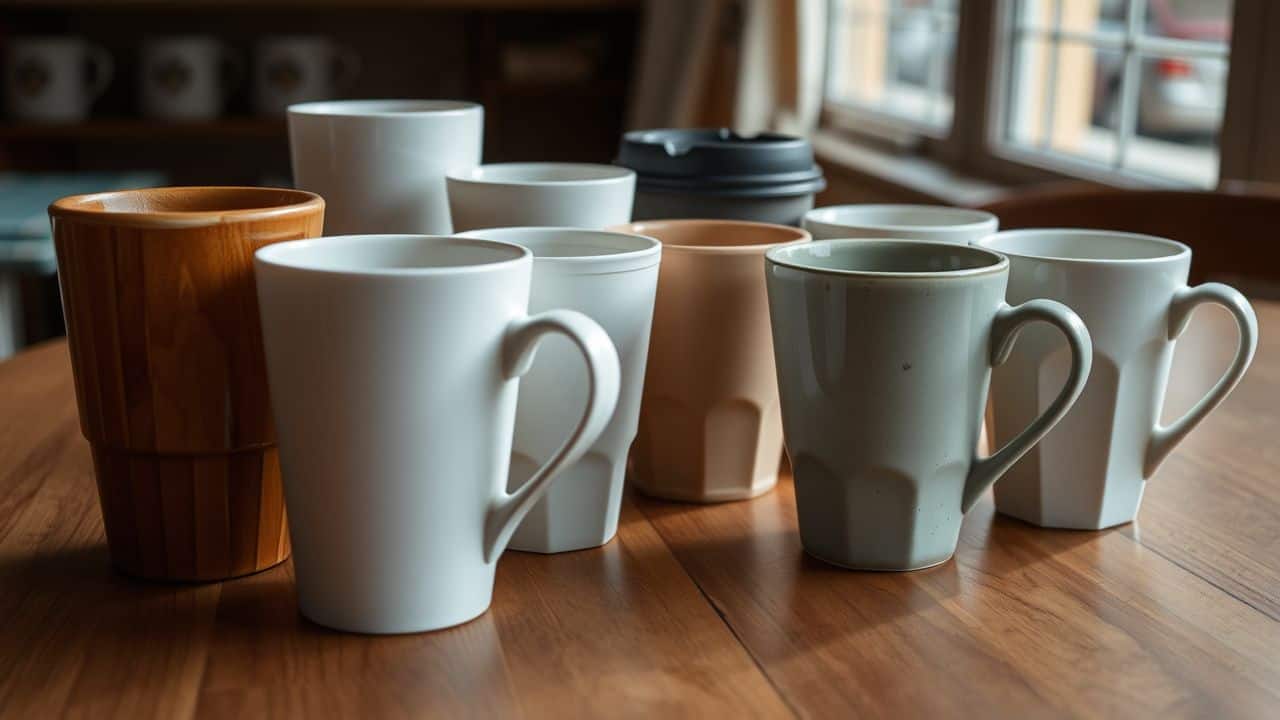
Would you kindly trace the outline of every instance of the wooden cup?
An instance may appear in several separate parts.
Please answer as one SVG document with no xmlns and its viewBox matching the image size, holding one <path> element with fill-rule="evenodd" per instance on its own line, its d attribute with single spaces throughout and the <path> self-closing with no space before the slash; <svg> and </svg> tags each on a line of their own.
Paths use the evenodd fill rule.
<svg viewBox="0 0 1280 720">
<path fill-rule="evenodd" d="M 261 571 L 287 559 L 289 546 L 274 427 L 272 423 L 253 270 L 253 252 L 270 243 L 320 236 L 325 202 L 316 194 L 280 188 L 191 187 L 136 190 L 67 197 L 50 206 L 62 297 L 82 431 L 90 443 L 112 562 L 124 573 L 152 580 L 214 581 Z"/>
</svg>

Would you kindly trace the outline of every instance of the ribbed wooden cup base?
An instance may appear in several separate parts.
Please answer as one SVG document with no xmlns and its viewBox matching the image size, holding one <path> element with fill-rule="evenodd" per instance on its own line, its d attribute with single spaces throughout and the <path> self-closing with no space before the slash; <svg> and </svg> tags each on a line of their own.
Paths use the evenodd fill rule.
<svg viewBox="0 0 1280 720">
<path fill-rule="evenodd" d="M 112 563 L 125 574 L 147 579 L 174 581 L 217 581 L 261 571 L 284 561 L 290 552 L 277 450 L 274 446 L 227 454 L 205 455 L 162 455 L 129 453 L 93 446 L 93 459 Z"/>
</svg>

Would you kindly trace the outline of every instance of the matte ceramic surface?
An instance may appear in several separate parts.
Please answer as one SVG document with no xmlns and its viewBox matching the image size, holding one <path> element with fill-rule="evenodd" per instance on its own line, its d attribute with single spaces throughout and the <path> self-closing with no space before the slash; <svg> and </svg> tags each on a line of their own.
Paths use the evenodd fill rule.
<svg viewBox="0 0 1280 720">
<path fill-rule="evenodd" d="M 277 116 L 285 113 L 287 107 L 294 104 L 331 99 L 355 80 L 361 64 L 358 56 L 352 50 L 338 45 L 327 37 L 301 35 L 269 37 L 259 41 L 255 49 L 253 76 L 253 98 L 256 111 L 260 114 Z"/>
<path fill-rule="evenodd" d="M 10 38 L 4 66 L 6 108 L 9 116 L 18 120 L 41 122 L 73 122 L 82 120 L 87 116 L 91 105 L 109 86 L 115 66 L 110 55 L 100 47 L 74 37 L 33 37 Z"/>
<path fill-rule="evenodd" d="M 984 211 L 932 205 L 887 204 L 855 204 L 817 208 L 804 215 L 803 227 L 810 232 L 815 240 L 846 238 L 893 238 L 964 244 L 969 244 L 995 232 L 998 227 L 998 219 L 993 215 Z"/>
<path fill-rule="evenodd" d="M 483 108 L 474 103 L 444 100 L 355 100 L 308 103 L 291 106 L 288 113 L 289 138 L 295 186 L 320 194 L 327 201 L 326 230 L 331 235 L 361 233 L 419 233 L 439 235 L 452 232 L 444 174 L 473 167 L 480 162 L 483 134 Z"/>
<path fill-rule="evenodd" d="M 1057 429 L 995 485 L 997 510 L 1041 526 L 1097 530 L 1133 520 L 1137 515 L 1146 482 L 1177 443 L 1226 397 L 1250 365 L 1257 342 L 1256 318 L 1247 300 L 1234 289 L 1217 283 L 1186 287 L 1192 251 L 1179 243 L 1155 237 L 1103 231 L 1046 229 L 1003 232 L 982 240 L 979 245 L 1008 255 L 1011 265 L 1008 298 L 1015 302 L 1030 296 L 1046 296 L 1073 306 L 1093 335 L 1094 369 L 1082 396 Z M 1159 422 L 1175 342 L 1196 306 L 1206 303 L 1220 304 L 1233 314 L 1240 328 L 1240 342 L 1233 363 L 1212 390 L 1182 418 L 1164 427 Z M 1030 417 L 1043 409 L 1065 370 L 1067 352 L 1059 338 L 1036 328 L 1030 330 L 993 377 L 994 435 L 997 442 L 1006 439 Z"/>
<path fill-rule="evenodd" d="M 139 89 L 143 111 L 149 117 L 184 120 L 204 120 L 218 117 L 222 112 L 225 96 L 241 80 L 242 64 L 238 56 L 231 54 L 216 38 L 203 36 L 181 36 L 148 40 L 143 48 L 139 74 Z"/>
<path fill-rule="evenodd" d="M 511 540 L 510 549 L 548 553 L 569 551 L 604 545 L 616 535 L 629 448 L 636 437 L 662 245 L 655 239 L 626 234 L 566 228 L 505 228 L 474 231 L 460 235 L 509 242 L 529 248 L 534 256 L 530 312 L 561 308 L 581 311 L 604 327 L 619 354 L 622 382 L 617 407 L 607 428 L 582 458 L 564 472 L 524 520 Z M 577 421 L 586 398 L 585 367 L 570 344 L 553 337 L 539 349 L 537 363 L 521 381 L 514 436 L 510 485 L 517 488 L 557 449 L 567 428 Z"/>
<path fill-rule="evenodd" d="M 782 429 L 764 283 L 763 256 L 766 250 L 782 244 L 808 242 L 808 234 L 799 229 L 768 224 L 706 220 L 640 222 L 625 227 L 631 232 L 660 239 L 663 251 L 638 433 L 633 450 L 633 483 L 647 495 L 691 502 L 715 502 L 750 498 L 770 490 L 776 484 L 782 449 Z"/>
<path fill-rule="evenodd" d="M 814 200 L 812 194 L 778 197 L 723 197 L 637 190 L 633 219 L 638 221 L 667 218 L 710 219 L 725 219 L 795 226 L 799 226 L 804 216 L 813 206 Z"/>
<path fill-rule="evenodd" d="M 463 238 L 385 235 L 333 237 L 290 243 L 256 254 L 255 263 L 272 400 L 278 430 L 301 613 L 323 625 L 356 632 L 395 633 L 439 629 L 464 622 L 483 613 L 490 603 L 496 562 L 520 521 L 565 467 L 573 465 L 596 441 L 611 417 L 619 394 L 618 356 L 601 326 L 578 313 L 560 309 L 527 316 L 532 259 L 528 250 L 514 245 Z M 529 371 L 537 346 L 545 335 L 564 335 L 587 360 L 579 421 L 559 427 L 562 444 L 543 467 L 515 491 L 506 491 L 519 378 Z"/>
<path fill-rule="evenodd" d="M 450 208 L 455 230 L 459 232 L 483 228 L 529 226 L 542 226 L 598 229 L 630 222 L 636 177 L 633 171 L 615 166 L 573 163 L 534 162 L 492 164 L 451 172 L 447 178 Z"/>
<path fill-rule="evenodd" d="M 858 239 L 826 241 L 771 250 L 766 256 L 770 308 L 787 447 L 792 463 L 801 540 L 807 552 L 827 562 L 854 569 L 911 570 L 945 562 L 955 551 L 963 515 L 983 491 L 1060 420 L 1085 385 L 1091 360 L 1089 334 L 1075 314 L 1059 303 L 1039 299 L 1012 307 L 1003 303 L 1009 262 L 995 253 L 958 245 L 897 240 Z M 1071 349 L 1068 380 L 1050 385 L 1054 398 L 1045 411 L 1012 429 L 1019 434 L 986 459 L 975 455 L 992 365 L 1002 361 L 1024 324 L 1038 319 L 1062 331 Z"/>
</svg>

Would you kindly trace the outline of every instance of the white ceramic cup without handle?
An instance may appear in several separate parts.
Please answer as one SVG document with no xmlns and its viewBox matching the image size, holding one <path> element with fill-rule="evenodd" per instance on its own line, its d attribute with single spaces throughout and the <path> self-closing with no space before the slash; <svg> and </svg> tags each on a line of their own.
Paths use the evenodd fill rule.
<svg viewBox="0 0 1280 720">
<path fill-rule="evenodd" d="M 243 71 L 242 61 L 217 39 L 209 36 L 178 36 L 148 40 L 143 47 L 139 83 L 143 112 L 149 117 L 178 120 L 204 120 L 218 117 L 222 112 L 225 98 L 238 82 Z"/>
<path fill-rule="evenodd" d="M 978 210 L 934 205 L 888 204 L 851 204 L 812 209 L 804 216 L 803 227 L 810 232 L 814 240 L 846 238 L 892 238 L 963 244 L 969 244 L 995 232 L 998 227 L 998 219 L 990 213 Z"/>
<path fill-rule="evenodd" d="M 533 260 L 529 250 L 510 244 L 452 237 L 373 235 L 290 241 L 263 247 L 254 256 L 272 404 L 276 421 L 301 612 L 316 623 L 344 630 L 368 633 L 405 633 L 445 628 L 479 616 L 490 604 L 496 563 L 518 524 L 559 475 L 593 445 L 610 420 L 618 397 L 619 373 L 616 350 L 598 324 L 574 311 L 552 310 L 530 316 L 526 313 Z M 510 493 L 507 480 L 519 380 L 534 364 L 534 350 L 547 335 L 563 335 L 586 357 L 578 419 L 559 428 L 566 439 L 528 481 Z"/>
<path fill-rule="evenodd" d="M 1187 287 L 1192 251 L 1180 243 L 1152 236 L 1094 230 L 1038 229 L 1001 232 L 977 243 L 1007 256 L 1011 263 L 1008 296 L 1011 302 L 1038 295 L 1070 304 L 1093 334 L 1094 369 L 1082 396 L 1053 433 L 1009 471 L 994 488 L 997 510 L 1040 526 L 1096 530 L 1135 520 L 1146 483 L 1172 449 L 1230 393 L 1251 363 L 1258 339 L 1255 311 L 1239 292 L 1218 282 Z M 1239 343 L 1231 365 L 1208 394 L 1179 419 L 1164 427 L 1159 422 L 1175 344 L 1195 307 L 1208 303 L 1224 306 L 1239 325 Z M 993 374 L 994 441 L 1006 439 L 1049 402 L 1048 392 L 1063 375 L 1067 354 L 1060 339 L 1037 328 L 1029 330 L 1005 363 Z"/>
<path fill-rule="evenodd" d="M 326 201 L 325 230 L 332 235 L 367 233 L 415 233 L 442 235 L 453 232 L 444 177 L 447 172 L 475 167 L 481 161 L 484 109 L 475 103 L 446 100 L 354 100 L 306 103 L 290 106 L 287 116 L 294 185 L 321 195 Z"/>
<path fill-rule="evenodd" d="M 793 465 L 800 534 L 805 551 L 824 561 L 853 569 L 910 570 L 945 562 L 955 552 L 962 519 L 980 495 L 1063 417 L 1085 385 L 1091 362 L 1089 333 L 1071 309 L 1051 300 L 1033 300 L 1011 307 L 1004 302 L 1009 261 L 993 252 L 960 245 L 901 240 L 849 239 L 780 247 L 766 253 L 766 272 L 786 445 Z M 1052 402 L 1016 428 L 1016 436 L 987 458 L 974 453 L 992 368 L 1004 360 L 1023 326 L 1037 320 L 1058 328 L 1071 350 L 1068 378 L 1051 386 Z"/>
<path fill-rule="evenodd" d="M 603 326 L 619 353 L 622 382 L 617 407 L 609 425 L 586 454 L 564 473 L 524 520 L 511 541 L 510 549 L 547 553 L 563 552 L 601 546 L 616 535 L 629 448 L 636 437 L 662 245 L 656 239 L 630 234 L 568 228 L 500 228 L 467 232 L 459 236 L 510 242 L 529 248 L 534 256 L 530 312 L 562 308 L 580 311 Z M 510 481 L 512 488 L 522 485 L 558 448 L 565 429 L 578 419 L 585 397 L 585 367 L 569 343 L 552 338 L 539 349 L 538 362 L 522 380 L 517 408 Z"/>
<path fill-rule="evenodd" d="M 450 208 L 455 230 L 459 232 L 484 228 L 526 226 L 553 226 L 600 229 L 630 222 L 635 190 L 636 174 L 630 169 L 611 165 L 547 162 L 524 162 L 491 164 L 455 170 L 447 175 Z"/>
<path fill-rule="evenodd" d="M 112 78 L 114 66 L 111 56 L 105 49 L 76 37 L 29 36 L 11 38 L 4 62 L 6 107 L 11 118 L 22 121 L 43 122 L 73 122 L 82 120 L 87 116 L 92 102 L 105 92 Z"/>
</svg>

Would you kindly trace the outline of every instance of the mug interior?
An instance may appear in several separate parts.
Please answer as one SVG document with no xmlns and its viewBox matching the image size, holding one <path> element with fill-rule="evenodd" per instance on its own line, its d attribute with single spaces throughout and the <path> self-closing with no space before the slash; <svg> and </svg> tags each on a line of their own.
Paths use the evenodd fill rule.
<svg viewBox="0 0 1280 720">
<path fill-rule="evenodd" d="M 572 228 L 529 227 L 525 228 L 494 228 L 459 233 L 457 237 L 486 239 L 515 244 L 528 248 L 533 254 L 535 259 L 569 259 L 657 253 L 660 244 L 655 238 L 623 233 Z"/>
<path fill-rule="evenodd" d="M 535 184 L 575 183 L 620 180 L 633 176 L 634 172 L 629 169 L 611 165 L 579 163 L 542 162 L 502 163 L 483 165 L 450 173 L 449 178 L 476 183 Z"/>
<path fill-rule="evenodd" d="M 359 117 L 394 116 L 432 114 L 470 111 L 481 107 L 475 103 L 464 101 L 444 100 L 391 99 L 384 100 L 347 100 L 310 102 L 290 105 L 288 109 L 289 114 L 304 115 Z"/>
<path fill-rule="evenodd" d="M 852 239 L 823 241 L 777 248 L 769 251 L 766 257 L 772 262 L 798 269 L 841 274 L 908 276 L 947 274 L 973 274 L 997 270 L 1007 265 L 1007 260 L 993 252 L 969 246 L 946 243 L 888 239 Z"/>
<path fill-rule="evenodd" d="M 1000 232 L 981 240 L 976 244 L 1008 255 L 1082 261 L 1118 261 L 1151 260 L 1177 257 L 1190 252 L 1186 245 L 1155 236 L 1110 231 L 1067 229 L 1036 229 Z"/>
<path fill-rule="evenodd" d="M 905 230 L 926 228 L 939 229 L 959 229 L 964 226 L 980 226 L 997 222 L 995 216 L 984 211 L 943 206 L 903 204 L 855 204 L 819 208 L 809 211 L 808 219 L 832 225 L 884 229 L 888 230 L 899 229 Z"/>
<path fill-rule="evenodd" d="M 756 248 L 800 241 L 810 240 L 809 232 L 794 227 L 752 222 L 724 220 L 670 220 L 668 221 L 638 222 L 609 229 L 655 238 L 665 247 L 688 249 L 700 248 L 722 250 Z"/>
<path fill-rule="evenodd" d="M 308 192 L 277 188 L 233 187 L 169 187 L 107 192 L 65 198 L 56 202 L 53 207 L 61 210 L 111 214 L 202 213 L 218 213 L 266 210 L 305 205 L 317 201 L 317 196 Z"/>
<path fill-rule="evenodd" d="M 484 267 L 514 262 L 529 256 L 529 251 L 516 245 L 479 239 L 446 236 L 406 235 L 350 235 L 284 242 L 265 246 L 257 251 L 256 256 L 260 261 L 280 266 L 306 270 L 346 273 L 416 274 L 437 270 Z"/>
</svg>

